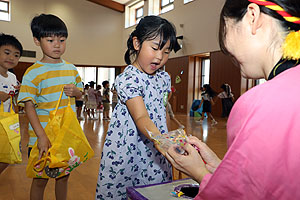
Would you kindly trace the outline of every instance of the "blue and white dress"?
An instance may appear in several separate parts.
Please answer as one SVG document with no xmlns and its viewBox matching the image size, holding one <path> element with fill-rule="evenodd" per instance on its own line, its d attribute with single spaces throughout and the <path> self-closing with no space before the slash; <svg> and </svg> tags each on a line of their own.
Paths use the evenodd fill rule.
<svg viewBox="0 0 300 200">
<path fill-rule="evenodd" d="M 120 200 L 126 199 L 126 187 L 159 183 L 166 182 L 172 180 L 172 169 L 166 158 L 162 154 L 157 151 L 152 142 L 145 137 L 137 128 L 126 106 L 126 101 L 140 95 L 143 99 L 150 118 L 162 134 L 167 132 L 166 117 L 166 110 L 164 104 L 164 94 L 170 92 L 170 77 L 166 72 L 160 71 L 153 75 L 149 75 L 140 71 L 133 66 L 129 65 L 116 79 L 115 84 L 118 94 L 118 102 L 113 112 L 103 149 L 98 178 L 96 193 L 96 199 L 105 200 L 109 199 Z"/>
</svg>

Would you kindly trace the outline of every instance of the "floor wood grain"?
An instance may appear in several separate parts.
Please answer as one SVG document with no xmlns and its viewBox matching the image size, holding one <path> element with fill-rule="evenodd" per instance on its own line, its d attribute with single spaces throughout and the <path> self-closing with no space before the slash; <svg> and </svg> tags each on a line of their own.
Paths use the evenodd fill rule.
<svg viewBox="0 0 300 200">
<path fill-rule="evenodd" d="M 73 200 L 93 200 L 94 198 L 98 173 L 101 153 L 105 137 L 109 122 L 101 120 L 90 120 L 85 116 L 85 120 L 79 121 L 91 146 L 95 152 L 95 156 L 86 163 L 76 169 L 72 172 L 69 180 L 68 195 L 68 199 Z M 0 200 L 29 200 L 29 195 L 31 183 L 31 179 L 26 177 L 25 173 L 27 161 L 27 147 L 26 147 L 28 140 L 27 127 L 28 121 L 25 114 L 20 114 L 20 120 L 22 139 L 22 149 L 23 163 L 16 165 L 10 165 L 0 176 Z M 211 126 L 209 122 L 208 124 L 205 120 L 202 126 L 196 119 L 185 115 L 176 115 L 176 117 L 186 128 L 187 133 L 198 137 L 208 144 L 216 153 L 220 158 L 224 157 L 227 148 L 226 143 L 226 119 L 217 119 L 219 123 L 215 126 Z M 50 180 L 45 191 L 45 200 L 54 200 L 55 198 L 54 190 L 55 182 L 54 180 Z M 168 118 L 168 124 L 169 130 L 173 130 L 177 128 L 176 123 Z M 174 179 L 186 178 L 186 176 L 176 171 L 174 173 Z"/>
</svg>

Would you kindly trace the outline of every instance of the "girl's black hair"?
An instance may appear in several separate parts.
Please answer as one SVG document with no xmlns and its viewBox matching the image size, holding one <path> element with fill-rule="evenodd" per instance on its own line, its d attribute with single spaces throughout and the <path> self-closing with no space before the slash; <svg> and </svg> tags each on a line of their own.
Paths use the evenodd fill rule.
<svg viewBox="0 0 300 200">
<path fill-rule="evenodd" d="M 34 17 L 31 22 L 31 29 L 33 36 L 39 40 L 44 37 L 57 36 L 66 37 L 67 39 L 68 35 L 68 31 L 67 28 L 65 24 L 61 19 L 54 15 L 50 14 L 41 14 L 41 15 Z"/>
<path fill-rule="evenodd" d="M 0 33 L 0 47 L 6 45 L 10 45 L 14 47 L 20 51 L 20 56 L 21 56 L 23 52 L 23 48 L 21 44 L 16 37 L 12 35 L 8 35 L 3 33 Z"/>
<path fill-rule="evenodd" d="M 225 19 L 233 19 L 236 21 L 234 22 L 239 22 L 244 16 L 246 14 L 248 5 L 252 3 L 247 0 L 226 0 L 220 15 L 219 34 L 219 44 L 222 51 L 226 54 L 230 54 L 225 46 L 226 30 L 226 26 Z M 274 3 L 282 7 L 285 11 L 291 15 L 296 17 L 300 17 L 300 5 L 299 0 L 267 0 Z M 264 6 L 260 6 L 261 12 L 279 20 L 283 28 L 287 30 L 292 30 L 296 31 L 300 30 L 300 24 L 296 24 L 291 22 L 286 21 L 284 18 L 275 11 L 268 8 Z"/>
<path fill-rule="evenodd" d="M 222 83 L 221 88 L 226 92 L 227 96 L 230 96 L 231 92 L 231 89 L 229 85 L 227 84 L 223 84 Z"/>
<path fill-rule="evenodd" d="M 105 87 L 108 83 L 109 85 L 109 81 L 105 80 L 107 81 L 104 81 L 102 82 L 102 86 Z"/>
<path fill-rule="evenodd" d="M 148 40 L 152 40 L 156 38 L 156 37 L 160 37 L 159 48 L 162 49 L 169 39 L 170 41 L 170 45 L 169 50 L 171 51 L 173 50 L 176 43 L 176 31 L 174 25 L 165 19 L 162 18 L 158 16 L 147 16 L 143 18 L 142 18 L 132 33 L 127 41 L 127 50 L 124 57 L 125 61 L 127 64 L 131 64 L 131 57 L 133 56 L 137 57 L 139 53 L 139 51 L 135 50 L 133 44 L 133 37 L 137 37 L 140 47 L 139 49 L 141 49 L 143 42 Z"/>
<path fill-rule="evenodd" d="M 209 84 L 204 84 L 203 87 L 205 89 L 205 93 L 206 93 L 211 97 L 215 97 L 217 94 L 210 86 Z"/>
<path fill-rule="evenodd" d="M 90 81 L 89 84 L 89 86 L 93 88 L 95 84 L 95 82 L 94 81 Z"/>
</svg>

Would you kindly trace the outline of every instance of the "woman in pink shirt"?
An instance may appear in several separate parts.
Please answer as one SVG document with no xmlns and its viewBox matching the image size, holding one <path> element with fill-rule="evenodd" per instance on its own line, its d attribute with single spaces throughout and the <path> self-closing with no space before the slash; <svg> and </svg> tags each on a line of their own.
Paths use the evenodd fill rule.
<svg viewBox="0 0 300 200">
<path fill-rule="evenodd" d="M 228 139 L 228 151 L 222 161 L 205 144 L 195 137 L 190 137 L 189 142 L 185 147 L 187 155 L 180 155 L 172 148 L 168 149 L 167 157 L 176 168 L 191 176 L 200 183 L 199 192 L 195 199 L 236 199 L 240 200 L 247 199 L 251 200 L 264 199 L 270 200 L 275 199 L 300 199 L 300 143 L 300 68 L 299 64 L 300 56 L 300 5 L 299 0 L 226 0 L 225 4 L 221 13 L 220 30 L 220 45 L 222 50 L 233 57 L 240 68 L 242 76 L 253 79 L 266 78 L 267 82 L 253 88 L 240 97 L 235 104 L 230 114 L 227 125 Z M 198 152 L 192 145 L 198 146 Z"/>
</svg>

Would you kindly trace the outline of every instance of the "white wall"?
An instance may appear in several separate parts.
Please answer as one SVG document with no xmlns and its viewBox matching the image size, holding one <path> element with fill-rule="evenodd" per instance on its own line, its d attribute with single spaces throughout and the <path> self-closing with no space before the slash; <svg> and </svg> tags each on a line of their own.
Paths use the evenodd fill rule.
<svg viewBox="0 0 300 200">
<path fill-rule="evenodd" d="M 30 21 L 33 16 L 35 16 L 35 13 L 43 12 L 45 8 L 44 9 L 44 5 L 43 0 L 40 1 L 36 0 L 12 0 L 11 3 L 11 20 L 10 22 L 0 21 L 0 32 L 5 32 L 3 33 L 15 35 L 22 44 L 24 49 L 29 50 L 38 50 L 38 48 L 35 48 L 33 42 L 32 35 L 30 29 Z M 32 59 L 21 58 L 22 61 L 32 61 Z"/>
<path fill-rule="evenodd" d="M 40 59 L 42 55 L 40 49 L 34 45 L 30 28 L 30 22 L 33 17 L 41 13 L 50 13 L 58 16 L 67 24 L 69 35 L 67 42 L 67 49 L 63 57 L 68 61 L 76 64 L 103 65 L 123 65 L 122 51 L 120 47 L 122 42 L 122 35 L 124 24 L 122 17 L 123 14 L 101 6 L 84 0 L 12 0 L 12 13 L 11 22 L 6 22 L 0 21 L 0 31 L 9 34 L 15 35 L 22 43 L 24 49 L 37 51 L 37 59 Z M 25 58 L 21 58 L 21 61 L 33 62 L 36 59 Z"/>
<path fill-rule="evenodd" d="M 99 5 L 83 0 L 12 0 L 12 13 L 11 22 L 0 21 L 0 32 L 3 32 L 14 35 L 22 42 L 24 49 L 37 51 L 37 59 L 40 59 L 42 55 L 40 49 L 34 45 L 30 29 L 30 21 L 36 15 L 42 13 L 51 13 L 56 15 L 63 19 L 67 26 L 69 31 L 69 37 L 67 43 L 67 50 L 64 56 L 64 59 L 76 64 L 83 65 L 104 65 L 117 66 L 124 65 L 123 56 L 126 49 L 126 42 L 129 35 L 135 27 L 124 28 L 125 21 L 125 14 L 117 12 Z M 183 45 L 183 49 L 175 54 L 172 53 L 170 57 L 176 57 L 196 54 L 219 50 L 218 41 L 218 35 L 219 13 L 225 0 L 196 0 L 190 3 L 184 5 L 182 0 L 175 0 L 175 9 L 167 13 L 160 15 L 169 20 L 176 26 L 178 35 L 184 35 Z M 33 62 L 36 59 L 21 58 L 21 61 Z M 183 27 L 179 26 L 183 23 Z"/>
<path fill-rule="evenodd" d="M 174 10 L 168 12 L 161 15 L 161 17 L 165 18 L 172 22 L 175 26 L 177 30 L 177 35 L 184 35 L 183 44 L 183 48 L 175 54 L 171 53 L 170 57 L 178 57 L 182 56 L 198 54 L 207 52 L 216 51 L 220 49 L 218 43 L 218 36 L 219 16 L 222 7 L 225 1 L 223 0 L 196 0 L 187 4 L 183 4 L 183 0 L 174 0 L 174 6 L 175 6 Z M 130 27 L 124 31 L 124 38 L 129 36 L 130 33 L 134 27 Z M 180 24 L 184 24 L 181 29 Z"/>
</svg>

